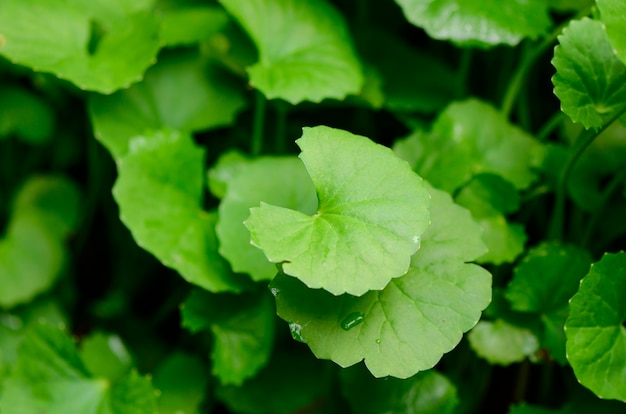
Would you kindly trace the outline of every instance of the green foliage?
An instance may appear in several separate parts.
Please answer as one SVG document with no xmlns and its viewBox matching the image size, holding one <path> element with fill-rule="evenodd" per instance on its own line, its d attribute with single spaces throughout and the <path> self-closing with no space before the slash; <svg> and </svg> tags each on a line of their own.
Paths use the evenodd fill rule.
<svg viewBox="0 0 626 414">
<path fill-rule="evenodd" d="M 626 10 L 622 0 L 399 0 L 388 2 L 372 0 L 0 0 L 0 413 L 204 414 L 509 413 L 623 413 L 626 399 L 626 127 Z"/>
</svg>

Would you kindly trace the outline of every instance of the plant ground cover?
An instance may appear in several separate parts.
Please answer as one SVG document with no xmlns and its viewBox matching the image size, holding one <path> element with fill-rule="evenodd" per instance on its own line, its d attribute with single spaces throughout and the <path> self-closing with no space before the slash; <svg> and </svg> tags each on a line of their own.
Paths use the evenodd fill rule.
<svg viewBox="0 0 626 414">
<path fill-rule="evenodd" d="M 622 0 L 361 0 L 111 0 L 1 0 L 0 5 L 0 413 L 162 414 L 201 413 L 283 414 L 342 413 L 508 413 L 512 414 L 623 413 L 626 409 L 626 33 L 626 6 Z"/>
</svg>

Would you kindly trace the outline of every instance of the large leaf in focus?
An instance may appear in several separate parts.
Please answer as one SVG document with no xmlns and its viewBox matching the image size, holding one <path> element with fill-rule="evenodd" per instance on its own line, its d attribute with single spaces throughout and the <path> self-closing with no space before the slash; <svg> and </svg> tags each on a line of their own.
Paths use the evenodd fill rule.
<svg viewBox="0 0 626 414">
<path fill-rule="evenodd" d="M 230 156 L 221 158 L 219 162 L 210 172 L 209 177 L 213 177 L 213 188 L 219 180 L 226 188 L 225 194 L 219 206 L 219 217 L 216 230 L 220 243 L 219 251 L 230 263 L 234 271 L 249 274 L 253 280 L 271 280 L 277 272 L 276 265 L 268 261 L 262 251 L 250 244 L 250 233 L 243 223 L 250 215 L 250 208 L 258 206 L 262 202 L 302 212 L 306 214 L 313 214 L 317 206 L 317 200 L 314 186 L 301 161 L 295 157 L 264 157 L 251 161 L 246 161 L 240 158 L 229 162 Z"/>
<path fill-rule="evenodd" d="M 154 387 L 158 389 L 160 393 L 158 401 L 158 414 L 200 414 L 200 406 L 206 395 L 209 379 L 202 360 L 197 357 L 180 352 L 174 352 L 165 359 L 158 367 L 154 373 L 153 382 Z"/>
<path fill-rule="evenodd" d="M 547 1 L 541 0 L 508 0 L 504 2 L 497 0 L 395 0 L 402 8 L 407 19 L 412 23 L 422 28 L 434 39 L 449 40 L 460 45 L 486 47 L 501 44 L 515 45 L 525 38 L 537 38 L 545 34 L 551 23 L 548 13 Z"/>
<path fill-rule="evenodd" d="M 487 360 L 490 364 L 509 365 L 516 362 L 520 362 L 537 350 L 539 345 L 538 340 L 531 330 L 513 325 L 505 321 L 499 319 L 494 322 L 484 321 L 480 321 L 476 326 L 468 335 L 468 339 L 471 346 L 479 356 Z"/>
<path fill-rule="evenodd" d="M 613 48 L 620 59 L 626 64 L 626 32 L 624 28 L 626 24 L 626 3 L 620 0 L 596 0 L 597 7 L 600 11 L 600 17 L 605 26 L 606 32 Z"/>
<path fill-rule="evenodd" d="M 65 267 L 67 256 L 65 241 L 78 224 L 79 210 L 79 191 L 73 183 L 63 178 L 48 176 L 35 176 L 26 182 L 17 193 L 12 205 L 12 211 L 6 232 L 0 243 L 0 307 L 11 307 L 17 304 L 27 302 L 35 296 L 49 288 Z"/>
<path fill-rule="evenodd" d="M 140 376 L 134 371 L 115 381 L 89 375 L 82 362 L 71 339 L 60 329 L 42 325 L 28 332 L 20 345 L 17 363 L 10 377 L 4 381 L 0 402 L 4 414 L 16 414 L 42 412 L 49 413 L 116 414 L 153 414 L 156 409 L 156 399 L 154 390 L 148 380 Z"/>
<path fill-rule="evenodd" d="M 330 366 L 321 362 L 303 350 L 297 352 L 284 350 L 274 353 L 269 364 L 255 377 L 247 381 L 242 386 L 225 385 L 219 386 L 216 390 L 216 398 L 222 402 L 233 412 L 245 414 L 290 414 L 301 412 L 316 414 L 321 414 L 333 411 L 327 400 L 332 386 L 331 377 L 332 371 Z M 319 410 L 314 408 L 320 404 Z"/>
<path fill-rule="evenodd" d="M 15 63 L 31 67 L 35 70 L 53 73 L 60 78 L 69 80 L 82 89 L 92 90 L 104 93 L 110 93 L 141 79 L 145 70 L 154 63 L 159 46 L 158 25 L 150 11 L 152 0 L 102 0 L 86 2 L 82 0 L 3 0 L 0 5 L 0 53 Z"/>
<path fill-rule="evenodd" d="M 319 199 L 318 212 L 312 216 L 296 211 L 263 203 L 260 207 L 252 208 L 250 218 L 244 223 L 250 231 L 252 243 L 260 247 L 271 262 L 281 263 L 283 272 L 299 279 L 312 288 L 323 288 L 336 295 L 347 293 L 359 296 L 372 289 L 381 289 L 392 279 L 404 275 L 409 268 L 410 258 L 419 248 L 420 237 L 429 225 L 429 196 L 420 177 L 411 170 L 406 162 L 399 159 L 387 148 L 374 143 L 368 139 L 345 131 L 320 126 L 313 128 L 305 128 L 302 137 L 296 141 L 302 151 L 300 155 L 314 183 Z"/>
<path fill-rule="evenodd" d="M 601 260 L 593 265 L 588 274 L 583 278 L 578 291 L 570 301 L 570 314 L 565 324 L 567 357 L 579 382 L 591 390 L 600 398 L 626 401 L 626 329 L 624 325 L 626 318 L 626 303 L 623 299 L 623 294 L 626 290 L 626 253 L 621 252 L 616 254 L 605 254 Z"/>
<path fill-rule="evenodd" d="M 0 140 L 12 134 L 16 135 L 25 141 L 35 144 L 48 141 L 52 136 L 55 124 L 54 113 L 48 103 L 33 93 L 25 89 L 12 86 L 1 85 L 0 90 Z"/>
<path fill-rule="evenodd" d="M 226 294 L 217 295 L 195 289 L 184 303 L 182 310 L 183 325 L 193 332 L 210 329 L 214 337 L 214 343 L 211 355 L 213 374 L 217 376 L 223 385 L 241 385 L 243 381 L 253 376 L 268 363 L 272 350 L 275 312 L 271 297 L 265 290 L 262 294 L 249 293 L 240 295 Z"/>
<path fill-rule="evenodd" d="M 135 136 L 166 128 L 187 131 L 197 131 L 232 124 L 237 113 L 246 105 L 242 89 L 216 64 L 202 59 L 197 53 L 188 52 L 168 55 L 146 73 L 144 81 L 110 96 L 92 95 L 88 101 L 96 136 L 109 150 L 116 159 L 128 152 L 128 141 Z"/>
<path fill-rule="evenodd" d="M 291 328 L 303 342 L 307 343 L 318 358 L 331 359 L 344 368 L 363 360 L 376 378 L 389 375 L 405 379 L 421 371 L 432 368 L 444 354 L 456 346 L 464 333 L 475 325 L 491 297 L 491 275 L 478 265 L 464 263 L 483 255 L 486 249 L 480 238 L 480 227 L 472 220 L 468 211 L 454 204 L 447 193 L 432 189 L 432 225 L 423 235 L 421 248 L 412 258 L 408 274 L 393 280 L 381 291 L 371 291 L 360 297 L 348 295 L 335 296 L 323 290 L 309 289 L 298 280 L 282 275 L 277 276 L 271 285 L 276 296 L 277 310 L 280 317 L 290 322 Z"/>
<path fill-rule="evenodd" d="M 438 117 L 428 134 L 418 130 L 404 140 L 412 143 L 401 141 L 395 145 L 410 146 L 419 156 L 412 156 L 410 160 L 415 171 L 437 188 L 452 192 L 469 181 L 475 175 L 481 173 L 491 173 L 499 175 L 520 189 L 528 187 L 537 177 L 532 168 L 539 165 L 543 155 L 543 146 L 521 129 L 511 124 L 493 106 L 475 99 L 470 99 L 465 101 L 452 103 Z"/>
<path fill-rule="evenodd" d="M 163 132 L 134 138 L 130 141 L 128 154 L 118 160 L 118 179 L 113 189 L 113 194 L 120 208 L 120 217 L 131 231 L 136 242 L 142 247 L 153 254 L 167 266 L 176 270 L 188 281 L 211 291 L 241 291 L 244 282 L 234 276 L 228 265 L 217 252 L 217 240 L 214 227 L 217 219 L 216 214 L 202 210 L 204 157 L 204 151 L 195 145 L 189 135 L 175 132 Z"/>
<path fill-rule="evenodd" d="M 363 81 L 360 63 L 354 51 L 348 29 L 341 15 L 325 0 L 220 0 L 223 5 L 239 22 L 254 41 L 259 51 L 259 61 L 248 68 L 251 85 L 261 91 L 269 99 L 280 98 L 295 104 L 305 100 L 318 102 L 326 98 L 342 99 L 349 94 L 355 94 L 360 91 Z"/>
<path fill-rule="evenodd" d="M 478 262 L 500 264 L 506 262 L 512 262 L 524 249 L 526 238 L 523 226 L 507 221 L 505 215 L 519 210 L 519 196 L 514 186 L 496 174 L 478 174 L 470 182 L 460 190 L 455 199 L 456 203 L 470 210 L 474 219 L 481 225 L 483 231 L 482 237 L 489 251 L 484 255 L 477 259 Z"/>
<path fill-rule="evenodd" d="M 626 66 L 618 57 L 608 38 L 603 23 L 587 18 L 580 20 L 572 21 L 559 37 L 559 45 L 555 48 L 554 57 L 551 62 L 556 69 L 556 73 L 553 78 L 554 92 L 560 100 L 562 109 L 573 121 L 582 123 L 585 128 L 600 128 L 610 119 L 626 107 Z"/>
<path fill-rule="evenodd" d="M 432 414 L 453 414 L 459 402 L 456 388 L 452 382 L 443 375 L 433 370 L 420 373 L 406 380 L 391 378 L 378 379 L 374 378 L 361 366 L 355 366 L 341 371 L 342 392 L 348 401 L 353 411 L 360 414 L 402 414 L 409 413 Z"/>
</svg>

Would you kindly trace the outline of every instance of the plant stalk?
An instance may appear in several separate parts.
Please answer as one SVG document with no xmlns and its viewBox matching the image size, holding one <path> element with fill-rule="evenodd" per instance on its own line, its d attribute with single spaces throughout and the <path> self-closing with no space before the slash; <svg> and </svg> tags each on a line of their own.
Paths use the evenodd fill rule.
<svg viewBox="0 0 626 414">
<path fill-rule="evenodd" d="M 252 136 L 251 149 L 251 154 L 254 156 L 258 156 L 261 154 L 263 145 L 263 139 L 266 105 L 267 102 L 262 92 L 256 91 L 255 96 L 255 105 Z"/>
</svg>

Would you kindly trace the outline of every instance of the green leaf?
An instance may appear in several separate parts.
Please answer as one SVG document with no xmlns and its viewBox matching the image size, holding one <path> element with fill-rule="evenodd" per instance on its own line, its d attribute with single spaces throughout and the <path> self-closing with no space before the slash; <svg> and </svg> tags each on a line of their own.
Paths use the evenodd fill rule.
<svg viewBox="0 0 626 414">
<path fill-rule="evenodd" d="M 544 35 L 551 25 L 546 2 L 542 0 L 509 0 L 504 4 L 498 0 L 478 1 L 472 0 L 395 0 L 401 6 L 407 19 L 415 25 L 424 29 L 431 38 L 451 41 L 459 45 L 485 48 L 499 44 L 515 45 L 525 38 L 535 39 Z"/>
<path fill-rule="evenodd" d="M 513 325 L 503 320 L 499 319 L 494 322 L 480 321 L 468 335 L 469 344 L 479 356 L 487 360 L 490 364 L 509 365 L 513 363 L 520 362 L 538 350 L 539 346 L 538 340 L 531 330 Z"/>
<path fill-rule="evenodd" d="M 308 412 L 313 404 L 322 404 L 321 411 L 310 411 L 315 413 L 331 408 L 326 400 L 331 388 L 331 367 L 315 359 L 307 353 L 284 350 L 274 354 L 270 363 L 257 376 L 240 386 L 219 386 L 216 390 L 216 398 L 221 401 L 233 412 L 245 414 L 290 414 L 298 412 Z"/>
<path fill-rule="evenodd" d="M 572 21 L 559 37 L 559 45 L 555 48 L 554 57 L 551 62 L 556 69 L 556 73 L 553 78 L 554 92 L 560 100 L 562 111 L 568 115 L 574 122 L 580 122 L 586 128 L 600 128 L 610 119 L 625 108 L 626 94 L 626 66 L 617 56 L 610 42 L 602 22 L 584 18 L 582 20 Z"/>
<path fill-rule="evenodd" d="M 605 26 L 606 32 L 613 48 L 618 57 L 626 64 L 626 33 L 624 30 L 624 26 L 626 23 L 626 4 L 619 0 L 595 0 L 600 13 L 600 17 Z"/>
<path fill-rule="evenodd" d="M 0 306 L 6 308 L 30 301 L 34 296 L 47 290 L 65 268 L 67 257 L 67 252 L 64 244 L 66 239 L 78 224 L 79 198 L 78 190 L 73 183 L 61 177 L 47 176 L 34 176 L 25 183 L 16 194 L 6 232 L 0 243 Z"/>
<path fill-rule="evenodd" d="M 550 243 L 545 243 L 531 249 L 514 271 L 514 275 L 505 294 L 515 311 L 538 313 L 547 313 L 557 310 L 566 305 L 571 297 L 576 293 L 581 279 L 589 270 L 591 263 L 591 258 L 587 252 L 577 247 Z"/>
<path fill-rule="evenodd" d="M 102 377 L 112 380 L 116 380 L 127 374 L 132 366 L 132 359 L 124 344 L 119 336 L 112 334 L 105 334 L 100 332 L 96 332 L 91 334 L 82 341 L 80 349 L 80 356 L 86 368 L 93 376 Z"/>
<path fill-rule="evenodd" d="M 583 278 L 578 291 L 570 301 L 570 314 L 565 324 L 567 357 L 578 380 L 600 398 L 626 401 L 626 329 L 624 325 L 626 318 L 626 303 L 623 299 L 623 294 L 626 290 L 626 253 L 622 252 L 615 254 L 605 254 L 601 260 L 593 265 L 588 274 Z"/>
<path fill-rule="evenodd" d="M 139 245 L 154 255 L 167 266 L 177 270 L 183 278 L 192 283 L 211 291 L 241 291 L 246 285 L 245 280 L 236 277 L 217 251 L 217 238 L 213 229 L 217 219 L 216 214 L 202 210 L 204 158 L 204 151 L 195 145 L 189 135 L 175 132 L 163 132 L 132 139 L 129 144 L 129 153 L 118 161 L 118 178 L 112 192 L 120 208 L 120 217 L 132 233 L 134 238 Z"/>
<path fill-rule="evenodd" d="M 524 405 L 520 405 L 512 406 L 508 413 L 509 414 L 557 414 L 562 412 L 559 410 L 555 410 L 547 409 L 542 407 L 523 404 Z"/>
<path fill-rule="evenodd" d="M 244 223 L 250 231 L 252 243 L 260 247 L 271 262 L 281 264 L 284 272 L 299 279 L 312 288 L 323 288 L 336 295 L 347 293 L 361 295 L 372 289 L 381 289 L 392 279 L 404 275 L 409 268 L 410 258 L 419 248 L 420 236 L 429 225 L 429 196 L 420 177 L 413 173 L 405 162 L 399 159 L 387 148 L 374 143 L 368 139 L 345 131 L 320 126 L 313 128 L 304 128 L 303 137 L 295 141 L 302 150 L 300 156 L 313 180 L 319 199 L 318 212 L 312 216 L 296 211 L 263 203 L 258 208 L 252 208 L 250 218 Z"/>
<path fill-rule="evenodd" d="M 522 225 L 507 222 L 505 214 L 516 212 L 519 208 L 519 196 L 514 186 L 509 182 L 494 174 L 477 174 L 467 185 L 462 188 L 455 198 L 456 203 L 470 210 L 473 217 L 482 227 L 482 238 L 490 251 L 476 260 L 480 263 L 489 263 L 500 264 L 514 261 L 518 255 L 523 252 L 526 236 Z"/>
<path fill-rule="evenodd" d="M 250 233 L 243 223 L 250 215 L 250 208 L 257 206 L 262 202 L 311 214 L 315 212 L 317 201 L 313 184 L 301 161 L 294 157 L 262 157 L 252 161 L 247 161 L 239 156 L 226 156 L 220 158 L 219 162 L 209 173 L 209 180 L 214 182 L 213 189 L 219 182 L 226 191 L 219 206 L 219 218 L 216 229 L 220 242 L 220 252 L 230 263 L 234 271 L 249 274 L 254 281 L 271 280 L 277 272 L 276 266 L 268 261 L 262 251 L 250 244 Z M 216 189 L 219 193 L 224 190 Z"/>
<path fill-rule="evenodd" d="M 376 414 L 380 413 L 391 414 L 417 413 L 424 414 L 453 414 L 459 403 L 456 388 L 452 382 L 443 375 L 433 370 L 420 373 L 408 379 L 404 380 L 393 378 L 375 379 L 363 368 L 357 366 L 341 371 L 342 392 L 348 401 L 353 411 L 360 414 Z"/>
<path fill-rule="evenodd" d="M 183 4 L 161 10 L 159 37 L 164 44 L 170 47 L 184 45 L 189 45 L 203 41 L 225 29 L 230 20 L 228 16 L 223 9 L 214 6 L 194 5 L 189 6 Z"/>
<path fill-rule="evenodd" d="M 63 79 L 67 79 L 83 89 L 109 93 L 140 80 L 145 70 L 154 63 L 159 46 L 157 23 L 149 10 L 152 4 L 151 0 L 132 1 L 124 0 L 85 2 L 81 0 L 32 0 L 27 3 L 20 0 L 4 0 L 0 5 L 0 35 L 4 40 L 0 46 L 0 53 L 15 63 L 27 66 L 37 71 L 50 72 Z"/>
<path fill-rule="evenodd" d="M 393 280 L 381 291 L 372 291 L 360 297 L 346 295 L 334 296 L 323 290 L 309 289 L 295 278 L 278 275 L 271 284 L 276 299 L 278 315 L 290 323 L 292 327 L 309 346 L 318 358 L 331 359 L 344 368 L 363 360 L 375 377 L 388 376 L 407 378 L 418 372 L 432 368 L 444 354 L 454 348 L 461 339 L 462 335 L 477 323 L 481 312 L 489 303 L 491 294 L 491 276 L 484 268 L 465 262 L 474 260 L 485 252 L 478 225 L 472 220 L 468 211 L 454 204 L 446 193 L 432 189 L 432 226 L 423 234 L 420 251 L 412 257 L 410 269 L 405 276 Z"/>
<path fill-rule="evenodd" d="M 595 1 L 593 0 L 548 0 L 549 5 L 553 9 L 561 12 L 574 11 L 580 11 L 584 9 L 590 9 L 594 5 Z"/>
<path fill-rule="evenodd" d="M 158 367 L 154 374 L 153 381 L 154 387 L 158 389 L 160 393 L 158 401 L 159 414 L 196 414 L 200 412 L 200 406 L 204 399 L 207 392 L 208 382 L 208 376 L 204 368 L 203 361 L 194 356 L 179 352 L 175 352 L 167 357 Z"/>
<path fill-rule="evenodd" d="M 543 146 L 520 128 L 511 124 L 491 105 L 475 99 L 451 103 L 438 117 L 428 134 L 418 130 L 404 140 L 414 142 L 401 144 L 405 152 L 408 146 L 417 154 L 411 157 L 415 171 L 435 187 L 452 192 L 470 181 L 473 176 L 480 173 L 491 173 L 499 175 L 519 189 L 527 188 L 536 178 L 536 173 L 532 168 L 540 165 L 543 155 Z"/>
<path fill-rule="evenodd" d="M 341 15 L 326 0 L 221 0 L 221 4 L 236 18 L 253 40 L 259 50 L 259 61 L 248 68 L 251 85 L 259 90 L 269 99 L 280 98 L 295 104 L 305 100 L 318 102 L 326 98 L 343 99 L 346 95 L 359 93 L 363 82 L 363 77 L 360 64 L 354 50 L 348 29 Z"/>
<path fill-rule="evenodd" d="M 55 124 L 54 113 L 48 103 L 33 93 L 25 89 L 12 86 L 3 85 L 0 89 L 0 140 L 13 134 L 19 137 L 25 141 L 34 144 L 40 144 L 49 140 L 52 136 Z"/>
<path fill-rule="evenodd" d="M 168 55 L 160 59 L 158 64 L 147 72 L 144 81 L 132 87 L 109 96 L 92 95 L 89 100 L 89 108 L 96 136 L 107 148 L 116 160 L 128 151 L 130 138 L 161 129 L 173 129 L 187 131 L 198 131 L 232 124 L 236 115 L 246 104 L 241 87 L 213 62 L 203 60 L 201 56 L 194 52 L 182 52 Z"/>
<path fill-rule="evenodd" d="M 183 325 L 193 332 L 210 329 L 215 339 L 211 355 L 213 374 L 217 376 L 223 385 L 241 385 L 244 380 L 253 376 L 266 365 L 270 357 L 273 345 L 273 338 L 275 310 L 270 297 L 268 293 L 258 294 L 249 293 L 240 295 L 226 294 L 217 295 L 195 289 L 184 303 L 182 310 Z"/>
<path fill-rule="evenodd" d="M 5 381 L 0 400 L 0 405 L 6 414 L 34 412 L 44 412 L 52 414 L 70 413 L 99 414 L 153 414 L 156 409 L 156 400 L 154 391 L 148 380 L 132 372 L 118 381 L 113 382 L 103 378 L 95 378 L 90 376 L 79 357 L 73 342 L 62 330 L 44 325 L 40 325 L 29 332 L 20 345 L 17 364 L 9 379 Z"/>
</svg>

